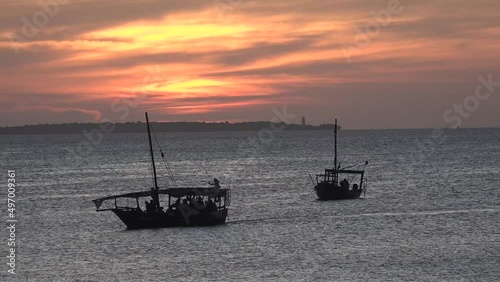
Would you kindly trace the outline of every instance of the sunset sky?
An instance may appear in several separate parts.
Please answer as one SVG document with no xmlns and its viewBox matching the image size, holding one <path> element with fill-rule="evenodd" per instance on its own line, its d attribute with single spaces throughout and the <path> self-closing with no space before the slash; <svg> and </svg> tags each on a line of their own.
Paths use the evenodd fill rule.
<svg viewBox="0 0 500 282">
<path fill-rule="evenodd" d="M 310 124 L 329 123 L 337 116 L 344 128 L 424 128 L 452 126 L 451 118 L 455 113 L 448 113 L 448 120 L 442 116 L 456 104 L 469 103 L 467 114 L 461 117 L 463 127 L 500 127 L 500 1 L 440 0 L 419 1 L 403 0 L 364 1 L 350 0 L 295 0 L 279 1 L 219 0 L 200 1 L 108 0 L 2 0 L 0 13 L 0 126 L 48 123 L 83 122 L 97 122 L 104 118 L 117 122 L 143 120 L 143 112 L 147 110 L 156 121 L 270 121 L 275 107 L 297 115 L 296 123 L 304 114 Z M 482 75 L 487 81 L 489 75 L 498 83 L 490 97 L 473 100 Z"/>
</svg>

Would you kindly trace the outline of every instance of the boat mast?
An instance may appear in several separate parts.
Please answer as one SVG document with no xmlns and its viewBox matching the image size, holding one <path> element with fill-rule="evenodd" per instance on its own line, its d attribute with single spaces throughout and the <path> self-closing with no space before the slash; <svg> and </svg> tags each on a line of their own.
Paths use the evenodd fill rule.
<svg viewBox="0 0 500 282">
<path fill-rule="evenodd" d="M 334 164 L 334 182 L 335 186 L 338 182 L 337 164 L 337 119 L 335 119 L 334 137 L 334 151 L 335 149 Z"/>
<path fill-rule="evenodd" d="M 152 144 L 151 131 L 149 121 L 148 114 L 146 111 L 145 115 L 146 117 L 146 121 L 148 132 L 149 144 L 151 157 L 152 161 L 153 170 L 154 182 L 154 187 L 152 190 L 152 203 L 154 200 L 154 204 L 156 211 L 160 211 L 160 204 L 158 192 L 159 189 L 157 181 L 157 176 L 154 157 L 154 153 Z"/>
<path fill-rule="evenodd" d="M 151 133 L 150 128 L 148 114 L 146 111 L 145 116 L 146 114 L 146 120 L 148 132 L 149 142 L 150 151 L 152 162 L 153 169 L 154 183 L 154 189 L 158 190 L 157 177 L 156 169 L 155 165 L 154 154 L 152 143 Z"/>
</svg>

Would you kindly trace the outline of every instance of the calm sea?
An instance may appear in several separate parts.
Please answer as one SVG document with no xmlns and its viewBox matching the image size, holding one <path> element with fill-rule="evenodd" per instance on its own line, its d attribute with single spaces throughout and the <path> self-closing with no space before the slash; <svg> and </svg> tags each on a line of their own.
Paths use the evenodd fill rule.
<svg viewBox="0 0 500 282">
<path fill-rule="evenodd" d="M 91 200 L 102 196 L 149 189 L 151 185 L 151 173 L 146 134 L 109 134 L 94 146 L 82 147 L 83 135 L 19 136 L 0 136 L 2 176 L 2 219 L 7 227 L 7 170 L 15 168 L 18 187 L 16 193 L 16 243 L 16 276 L 7 273 L 8 230 L 1 227 L 2 256 L 0 281 L 345 281 L 500 281 L 500 129 L 444 130 L 441 135 L 431 130 L 403 130 L 341 131 L 339 138 L 340 159 L 343 166 L 362 164 L 367 160 L 368 191 L 365 199 L 330 202 L 317 202 L 309 175 L 333 166 L 333 134 L 327 131 L 297 131 L 260 135 L 256 132 L 180 133 L 158 134 L 158 138 L 179 185 L 203 186 L 215 177 L 232 190 L 229 222 L 225 225 L 205 228 L 180 228 L 128 231 L 112 212 L 96 213 Z M 161 187 L 167 186 L 165 167 L 158 158 Z"/>
</svg>

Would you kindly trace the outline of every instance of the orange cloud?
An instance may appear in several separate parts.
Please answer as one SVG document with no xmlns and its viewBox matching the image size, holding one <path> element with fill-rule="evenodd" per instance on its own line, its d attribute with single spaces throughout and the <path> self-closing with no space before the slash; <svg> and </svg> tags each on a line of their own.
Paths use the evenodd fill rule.
<svg viewBox="0 0 500 282">
<path fill-rule="evenodd" d="M 498 71 L 499 21 L 494 9 L 462 0 L 454 4 L 454 13 L 450 13 L 447 4 L 401 1 L 404 9 L 396 15 L 363 45 L 357 41 L 367 23 L 375 21 L 373 13 L 386 9 L 387 4 L 375 1 L 314 1 L 298 0 L 269 2 L 249 1 L 225 11 L 222 19 L 211 1 L 182 1 L 175 4 L 143 0 L 122 3 L 85 1 L 74 1 L 60 9 L 61 17 L 55 16 L 33 39 L 18 43 L 19 54 L 14 54 L 9 37 L 19 33 L 22 26 L 0 19 L 6 37 L 0 41 L 0 95 L 3 102 L 10 95 L 47 95 L 51 100 L 38 100 L 23 108 L 18 104 L 12 104 L 23 111 L 43 111 L 54 113 L 78 111 L 94 119 L 102 112 L 111 114 L 109 105 L 117 98 L 132 98 L 142 93 L 148 96 L 137 109 L 153 109 L 201 119 L 209 114 L 233 114 L 235 120 L 243 108 L 254 109 L 286 102 L 297 108 L 310 105 L 309 111 L 313 116 L 318 109 L 337 102 L 339 96 L 348 91 L 382 95 L 376 88 L 366 89 L 365 85 L 411 84 L 415 93 L 426 91 L 428 83 L 448 83 L 449 88 L 465 82 L 474 83 L 478 73 Z M 14 4 L 8 4 L 11 13 L 2 11 L 6 18 L 29 16 L 36 8 L 36 3 Z M 346 58 L 346 45 L 351 57 L 349 62 Z M 148 72 L 152 68 L 157 69 L 153 76 Z"/>
</svg>

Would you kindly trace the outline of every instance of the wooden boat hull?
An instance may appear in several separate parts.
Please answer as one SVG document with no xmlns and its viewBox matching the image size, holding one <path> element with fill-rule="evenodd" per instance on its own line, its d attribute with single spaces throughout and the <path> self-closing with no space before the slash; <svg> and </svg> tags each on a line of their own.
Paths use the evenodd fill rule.
<svg viewBox="0 0 500 282">
<path fill-rule="evenodd" d="M 362 192 L 361 190 L 346 190 L 342 189 L 338 186 L 335 186 L 331 184 L 320 183 L 314 187 L 319 200 L 325 201 L 330 200 L 356 199 L 359 198 Z"/>
<path fill-rule="evenodd" d="M 201 212 L 198 214 L 193 214 L 184 216 L 180 213 L 166 213 L 162 212 L 158 213 L 154 212 L 150 213 L 139 210 L 133 210 L 113 209 L 112 211 L 118 216 L 127 227 L 127 229 L 163 228 L 168 227 L 199 226 L 208 226 L 221 224 L 225 223 L 227 216 L 227 209 L 209 212 Z"/>
</svg>

